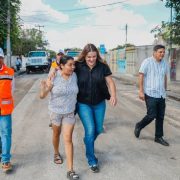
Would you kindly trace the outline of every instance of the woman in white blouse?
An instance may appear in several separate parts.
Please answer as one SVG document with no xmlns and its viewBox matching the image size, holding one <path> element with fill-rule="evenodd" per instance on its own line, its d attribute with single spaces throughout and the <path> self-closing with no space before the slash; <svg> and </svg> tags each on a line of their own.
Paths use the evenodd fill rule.
<svg viewBox="0 0 180 180">
<path fill-rule="evenodd" d="M 48 108 L 50 112 L 50 118 L 52 123 L 53 135 L 54 158 L 54 163 L 59 164 L 63 164 L 63 159 L 59 151 L 59 143 L 61 131 L 63 132 L 63 135 L 65 147 L 65 151 L 67 159 L 68 172 L 67 173 L 67 178 L 72 179 L 79 179 L 79 176 L 75 172 L 73 168 L 73 149 L 72 136 L 75 123 L 76 122 L 74 114 L 78 90 L 76 73 L 75 75 L 74 71 L 75 67 L 75 63 L 72 57 L 68 56 L 65 56 L 61 58 L 59 66 L 60 70 L 55 71 L 54 75 L 49 76 L 47 80 L 41 81 L 41 85 L 40 98 L 45 98 L 50 91 L 50 97 L 49 104 Z"/>
</svg>

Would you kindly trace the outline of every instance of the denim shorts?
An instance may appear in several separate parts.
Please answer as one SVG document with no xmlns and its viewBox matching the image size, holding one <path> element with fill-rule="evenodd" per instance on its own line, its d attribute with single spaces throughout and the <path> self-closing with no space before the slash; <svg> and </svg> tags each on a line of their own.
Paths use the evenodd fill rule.
<svg viewBox="0 0 180 180">
<path fill-rule="evenodd" d="M 52 123 L 53 124 L 57 126 L 61 126 L 59 125 L 66 123 L 64 124 L 69 124 L 74 125 L 76 121 L 75 117 L 74 112 L 66 114 L 59 114 L 52 112 L 50 114 L 50 119 Z"/>
</svg>

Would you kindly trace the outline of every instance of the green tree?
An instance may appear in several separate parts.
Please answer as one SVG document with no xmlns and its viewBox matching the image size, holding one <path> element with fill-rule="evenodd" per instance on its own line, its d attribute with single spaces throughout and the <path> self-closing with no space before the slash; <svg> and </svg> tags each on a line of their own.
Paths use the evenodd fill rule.
<svg viewBox="0 0 180 180">
<path fill-rule="evenodd" d="M 180 45 L 180 1 L 178 0 L 166 0 L 166 7 L 171 8 L 172 8 L 173 12 L 173 21 L 169 23 L 166 23 L 168 24 L 164 27 L 167 28 L 167 31 L 170 31 L 169 36 L 171 32 L 172 37 L 172 41 L 175 45 L 176 44 Z M 166 31 L 165 33 L 167 33 Z"/>
<path fill-rule="evenodd" d="M 180 1 L 178 0 L 166 0 L 166 4 L 165 5 L 166 7 L 171 9 L 171 7 L 173 12 L 172 17 L 172 22 L 162 22 L 162 23 L 161 27 L 156 27 L 150 31 L 152 32 L 150 33 L 155 33 L 155 37 L 162 36 L 163 39 L 170 44 L 170 42 L 171 40 L 173 44 L 180 45 Z"/>
<path fill-rule="evenodd" d="M 29 29 L 21 30 L 16 47 L 14 47 L 14 52 L 15 50 L 16 54 L 20 54 L 27 55 L 29 51 L 38 50 L 36 49 L 46 50 L 46 45 L 47 47 L 48 42 L 45 41 L 44 38 L 43 32 L 38 30 L 34 28 L 33 29 Z"/>
<path fill-rule="evenodd" d="M 11 41 L 12 51 L 16 45 L 16 44 L 18 41 L 18 39 L 20 31 L 19 22 L 19 18 L 18 14 L 20 10 L 20 0 L 10 0 L 10 9 L 11 29 L 11 34 L 10 32 L 11 37 Z M 1 48 L 6 49 L 6 45 L 7 29 L 7 18 L 8 4 L 7 0 L 0 0 L 0 47 L 3 47 Z"/>
<path fill-rule="evenodd" d="M 167 23 L 163 21 L 160 27 L 159 25 L 152 29 L 151 32 L 152 33 L 154 33 L 154 37 L 157 38 L 160 36 L 161 36 L 164 41 L 168 43 L 170 43 L 170 29 L 171 29 L 168 23 Z"/>
<path fill-rule="evenodd" d="M 122 49 L 126 47 L 134 47 L 136 45 L 128 43 L 123 45 L 118 45 L 117 47 L 112 49 L 113 50 Z"/>
<path fill-rule="evenodd" d="M 70 51 L 82 51 L 82 49 L 77 47 L 72 47 L 74 48 L 68 48 L 64 49 L 65 52 Z"/>
<path fill-rule="evenodd" d="M 50 53 L 50 58 L 53 59 L 51 58 L 56 58 L 56 52 L 52 50 L 46 50 Z"/>
</svg>

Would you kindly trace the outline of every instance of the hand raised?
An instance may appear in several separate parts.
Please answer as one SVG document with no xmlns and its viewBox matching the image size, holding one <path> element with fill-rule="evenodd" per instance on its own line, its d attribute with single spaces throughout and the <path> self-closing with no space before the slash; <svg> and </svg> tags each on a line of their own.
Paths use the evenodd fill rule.
<svg viewBox="0 0 180 180">
<path fill-rule="evenodd" d="M 47 80 L 46 81 L 46 85 L 48 88 L 52 88 L 53 84 L 53 80 L 54 78 L 50 76 L 49 76 Z"/>
</svg>

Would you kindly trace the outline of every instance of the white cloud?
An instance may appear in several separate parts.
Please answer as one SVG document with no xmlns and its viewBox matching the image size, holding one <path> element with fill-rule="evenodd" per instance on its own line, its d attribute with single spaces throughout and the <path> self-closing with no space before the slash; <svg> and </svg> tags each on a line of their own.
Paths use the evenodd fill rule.
<svg viewBox="0 0 180 180">
<path fill-rule="evenodd" d="M 62 24 L 55 23 L 50 25 L 49 27 L 47 23 L 45 27 L 46 34 L 45 34 L 50 44 L 50 48 L 57 51 L 59 48 L 63 48 L 78 47 L 82 48 L 89 42 L 93 43 L 98 46 L 102 43 L 104 43 L 107 49 L 113 48 L 120 44 L 125 44 L 125 25 L 128 24 L 128 43 L 132 43 L 136 45 L 151 44 L 153 41 L 153 34 L 150 33 L 150 31 L 153 27 L 152 23 L 147 22 L 145 18 L 140 14 L 135 13 L 133 10 L 128 10 L 124 7 L 120 5 L 115 5 L 103 8 L 99 8 L 91 9 L 91 15 L 87 16 L 85 14 L 86 21 L 83 25 L 71 26 L 71 24 L 66 24 L 62 25 L 67 29 L 61 28 Z M 31 15 L 30 17 L 26 17 L 27 20 L 35 20 L 43 23 L 46 19 L 52 21 L 56 20 L 57 22 L 66 23 L 68 22 L 68 16 L 60 12 L 56 11 L 49 6 L 42 3 L 42 0 L 22 0 L 22 14 Z M 101 0 L 101 4 L 98 0 L 78 0 L 81 5 L 83 4 L 88 7 L 111 3 L 112 3 L 112 0 Z M 158 0 L 130 0 L 126 2 L 133 5 L 143 5 L 152 3 Z M 77 24 L 82 21 L 74 21 L 73 24 Z M 48 12 L 42 15 L 42 12 Z M 34 19 L 32 15 L 37 16 Z M 75 5 L 78 7 L 78 3 Z M 36 14 L 39 13 L 39 16 Z"/>
<path fill-rule="evenodd" d="M 150 44 L 153 40 L 153 35 L 148 31 L 144 28 L 138 28 L 143 27 L 148 24 L 142 15 L 136 14 L 132 11 L 128 11 L 119 6 L 114 8 L 109 10 L 110 9 L 100 8 L 90 10 L 93 14 L 92 16 L 87 18 L 87 25 L 81 26 L 65 32 L 64 31 L 62 36 L 58 31 L 53 30 L 48 32 L 47 35 L 52 49 L 58 50 L 59 48 L 76 47 L 80 47 L 82 48 L 85 44 L 90 42 L 96 44 L 98 47 L 102 43 L 104 43 L 108 49 L 115 47 L 120 44 L 125 44 L 125 25 L 128 24 L 128 41 L 138 45 L 149 43 Z M 89 5 L 95 5 L 92 3 L 96 1 L 86 0 L 86 3 L 89 3 Z M 108 2 L 108 0 L 105 1 Z M 97 0 L 96 3 L 97 5 Z"/>
<path fill-rule="evenodd" d="M 112 25 L 116 27 L 125 26 L 125 24 L 129 24 L 131 26 L 136 27 L 141 25 L 145 25 L 147 23 L 143 16 L 136 14 L 132 11 L 129 11 L 124 9 L 120 7 L 116 8 L 111 11 L 107 11 L 105 10 L 97 11 L 96 14 L 96 18 L 95 20 L 96 24 L 108 24 Z"/>
<path fill-rule="evenodd" d="M 65 23 L 63 22 L 68 22 L 69 18 L 68 15 L 66 15 L 61 12 L 55 10 L 50 7 L 50 6 L 43 3 L 42 0 L 21 0 L 21 10 L 20 15 L 23 20 L 25 25 L 29 24 L 42 23 L 46 21 L 51 21 L 60 22 Z"/>
<path fill-rule="evenodd" d="M 106 47 L 108 49 L 115 47 L 120 44 L 124 44 L 125 42 L 125 30 L 118 30 L 117 28 L 113 27 L 108 28 L 105 30 L 98 28 L 90 26 L 86 26 L 82 27 L 76 28 L 70 31 L 65 32 L 61 35 L 58 31 L 54 30 L 48 32 L 47 35 L 50 42 L 51 46 L 52 49 L 57 50 L 60 48 L 75 47 L 79 47 L 83 48 L 87 43 L 93 43 L 97 46 L 98 46 L 103 43 Z M 147 44 L 151 44 L 153 41 L 153 35 L 149 33 L 149 31 L 131 29 L 131 30 L 128 31 L 128 42 L 137 45 Z"/>
</svg>

